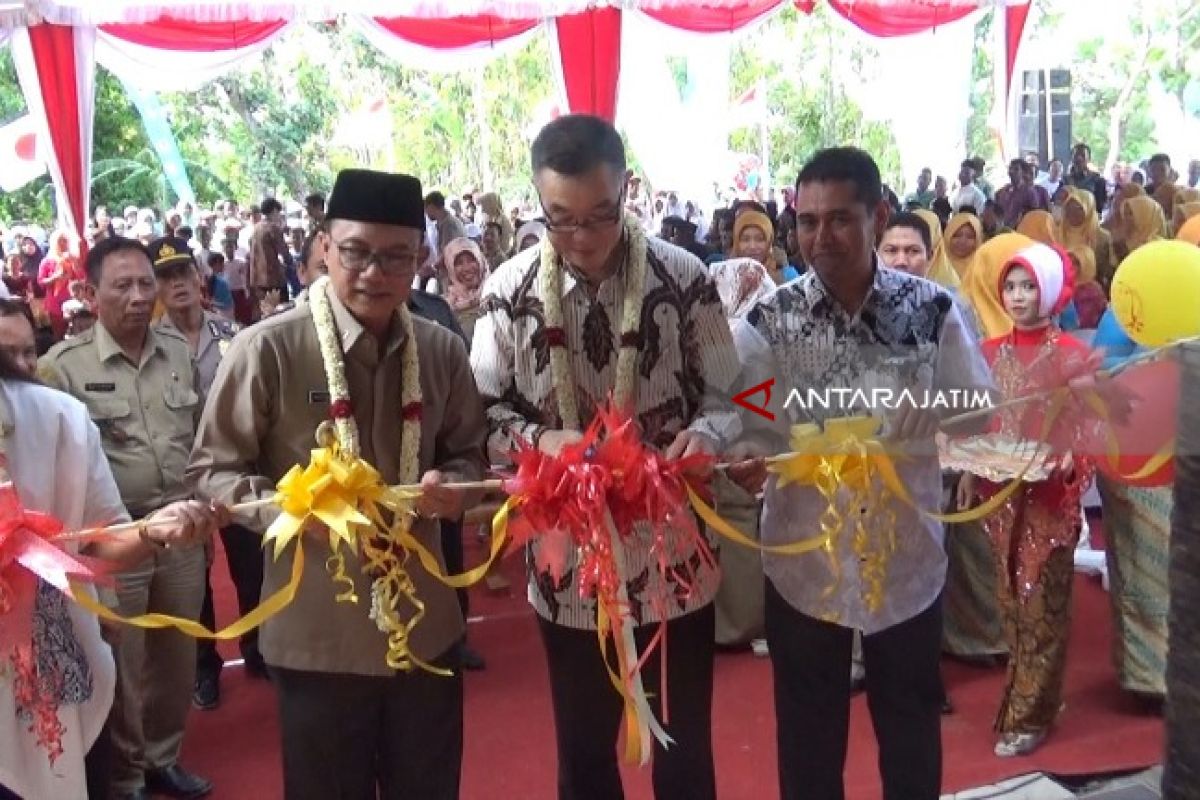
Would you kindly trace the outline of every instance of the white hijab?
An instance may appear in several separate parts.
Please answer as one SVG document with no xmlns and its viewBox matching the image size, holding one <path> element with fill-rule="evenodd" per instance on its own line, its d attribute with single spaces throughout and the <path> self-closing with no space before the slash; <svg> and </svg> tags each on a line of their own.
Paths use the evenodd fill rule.
<svg viewBox="0 0 1200 800">
<path fill-rule="evenodd" d="M 729 318 L 742 317 L 760 300 L 769 294 L 775 287 L 774 282 L 763 265 L 751 258 L 735 258 L 711 264 L 712 274 L 717 286 L 719 296 Z M 757 282 L 748 286 L 743 283 L 752 280 L 752 276 L 757 276 Z"/>
</svg>

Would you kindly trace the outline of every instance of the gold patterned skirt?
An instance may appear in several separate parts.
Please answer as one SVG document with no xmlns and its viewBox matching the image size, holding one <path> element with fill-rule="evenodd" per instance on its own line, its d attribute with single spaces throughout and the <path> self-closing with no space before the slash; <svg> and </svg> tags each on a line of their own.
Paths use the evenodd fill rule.
<svg viewBox="0 0 1200 800">
<path fill-rule="evenodd" d="M 1057 504 L 1047 504 L 1029 497 L 1032 487 L 1026 486 L 983 523 L 992 545 L 995 560 L 997 593 L 1009 655 L 1006 684 L 994 728 L 1000 733 L 1038 733 L 1052 725 L 1061 709 L 1071 615 L 1074 551 L 1081 523 L 1078 512 L 1072 515 Z"/>
</svg>

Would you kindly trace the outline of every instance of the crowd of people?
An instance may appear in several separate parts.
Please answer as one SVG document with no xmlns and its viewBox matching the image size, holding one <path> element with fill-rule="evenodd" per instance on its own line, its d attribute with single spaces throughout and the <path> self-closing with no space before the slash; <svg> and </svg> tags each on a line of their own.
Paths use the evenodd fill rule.
<svg viewBox="0 0 1200 800">
<path fill-rule="evenodd" d="M 955 189 L 926 169 L 903 201 L 883 184 L 872 156 L 849 146 L 818 151 L 779 200 L 743 199 L 710 215 L 671 192 L 650 195 L 630 171 L 617 130 L 594 116 L 566 115 L 542 129 L 530 151 L 537 210 L 509 209 L 494 192 L 448 198 L 409 176 L 345 169 L 327 197 L 168 211 L 97 209 L 83 243 L 66 231 L 10 226 L 0 314 L 0 419 L 6 432 L 0 465 L 26 505 L 77 527 L 133 518 L 154 521 L 123 540 L 87 546 L 87 553 L 121 561 L 115 589 L 100 598 L 124 616 L 156 612 L 215 624 L 209 573 L 218 529 L 243 615 L 288 582 L 294 552 L 264 557 L 260 540 L 278 510 L 229 514 L 232 505 L 267 497 L 292 466 L 306 463 L 319 430 L 373 465 L 388 484 L 422 484 L 413 533 L 455 573 L 463 571 L 463 513 L 483 498 L 442 484 L 479 479 L 523 442 L 552 455 L 572 445 L 608 397 L 632 411 L 645 441 L 672 459 L 707 453 L 733 465 L 709 475 L 718 513 L 765 545 L 789 546 L 820 536 L 828 498 L 812 486 L 783 485 L 766 471 L 765 456 L 789 450 L 788 425 L 842 417 L 856 409 L 781 409 L 775 424 L 736 410 L 729 397 L 770 377 L 789 387 L 888 386 L 984 392 L 1000 400 L 1030 392 L 1033 366 L 1089 358 L 1075 331 L 1092 331 L 1110 366 L 1139 352 L 1107 307 L 1114 270 L 1136 248 L 1171 235 L 1200 246 L 1200 160 L 1181 184 L 1166 155 L 1150 158 L 1146 173 L 1116 170 L 1111 184 L 1093 170 L 1086 144 L 1074 147 L 1071 166 L 1013 160 L 1007 185 L 992 190 L 979 159 L 964 160 Z M 1070 622 L 1072 555 L 1085 523 L 1080 496 L 1094 474 L 1082 453 L 976 522 L 947 525 L 886 497 L 892 549 L 847 535 L 807 557 L 724 545 L 718 570 L 691 551 L 653 553 L 649 536 L 626 543 L 624 584 L 643 648 L 664 624 L 671 658 L 646 660 L 644 680 L 668 693 L 651 697 L 674 744 L 654 749 L 653 782 L 657 798 L 714 798 L 711 710 L 715 654 L 746 649 L 772 660 L 780 790 L 783 798 L 841 798 L 852 692 L 865 689 L 879 747 L 884 797 L 933 800 L 941 788 L 941 716 L 954 710 L 939 675 L 942 654 L 1008 670 L 995 724 L 997 757 L 1023 756 L 1041 746 L 1061 711 Z M 458 797 L 464 712 L 461 670 L 486 668 L 465 638 L 466 594 L 449 589 L 415 560 L 408 566 L 424 606 L 410 643 L 414 656 L 452 676 L 389 668 L 387 638 L 360 605 L 337 603 L 318 548 L 291 605 L 239 640 L 247 673 L 271 681 L 278 692 L 287 798 Z M 0 673 L 0 797 L 203 797 L 213 785 L 179 763 L 188 710 L 218 707 L 222 661 L 213 646 L 175 631 L 108 626 L 41 591 L 34 642 L 42 692 L 67 732 L 57 760 L 45 758 L 13 675 Z M 622 797 L 616 750 L 623 709 L 596 641 L 597 605 L 578 569 L 552 578 L 536 542 L 529 557 L 529 591 L 548 665 L 556 736 L 559 798 Z M 1153 703 L 1164 696 L 1167 538 L 1172 490 L 1135 488 L 1096 476 L 1103 502 L 1120 685 Z M 912 448 L 897 474 L 920 508 L 965 509 L 1001 491 L 997 484 L 942 470 L 934 444 L 946 410 L 904 405 L 887 411 L 886 434 Z M 1008 411 L 953 433 L 1021 433 L 1028 420 Z M 372 597 L 372 578 L 356 553 L 344 557 L 357 596 Z"/>
</svg>

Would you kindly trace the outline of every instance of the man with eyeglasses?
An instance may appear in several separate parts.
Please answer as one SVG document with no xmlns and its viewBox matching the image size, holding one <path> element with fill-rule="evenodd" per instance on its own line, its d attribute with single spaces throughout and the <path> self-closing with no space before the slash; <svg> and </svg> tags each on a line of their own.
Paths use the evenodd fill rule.
<svg viewBox="0 0 1200 800">
<path fill-rule="evenodd" d="M 521 438 L 552 454 L 581 438 L 580 430 L 568 428 L 560 401 L 564 385 L 576 385 L 578 426 L 585 428 L 611 393 L 623 393 L 616 375 L 633 338 L 636 371 L 628 395 L 645 440 L 671 457 L 722 450 L 724 439 L 736 433 L 736 420 L 723 406 L 740 367 L 715 285 L 698 258 L 660 239 L 646 237 L 635 252 L 636 220 L 623 223 L 627 169 L 622 139 L 609 123 L 592 116 L 566 115 L 544 127 L 532 146 L 532 172 L 548 230 L 546 239 L 502 265 L 484 284 L 481 317 L 474 332 L 471 364 L 487 409 L 490 449 L 507 454 Z M 654 752 L 653 781 L 657 798 L 711 798 L 715 796 L 710 719 L 714 637 L 713 599 L 718 576 L 687 548 L 671 554 L 668 575 L 689 576 L 686 588 L 663 577 L 647 530 L 625 542 L 624 577 L 640 653 L 665 620 L 670 653 L 664 678 L 658 653 L 647 658 L 642 675 L 658 714 L 669 704 L 666 728 L 675 744 Z M 544 555 L 535 543 L 530 558 L 530 592 L 548 661 L 557 738 L 559 799 L 623 796 L 615 749 L 623 706 L 611 683 L 596 639 L 597 615 L 595 599 L 582 598 L 575 554 L 570 553 L 561 582 L 539 567 Z M 561 281 L 561 330 L 550 329 L 541 263 L 547 254 Z M 642 307 L 635 332 L 622 324 L 633 269 L 645 268 Z M 565 350 L 568 374 L 556 375 L 564 367 L 555 347 Z M 669 692 L 669 703 L 658 694 L 659 687 Z"/>
<path fill-rule="evenodd" d="M 201 421 L 187 476 L 202 496 L 249 500 L 272 497 L 276 483 L 294 465 L 308 463 L 317 428 L 331 416 L 330 391 L 312 308 L 328 299 L 363 457 L 378 470 L 386 484 L 400 483 L 406 335 L 402 309 L 410 294 L 424 230 L 423 198 L 417 178 L 360 169 L 339 173 L 329 201 L 322 246 L 329 279 L 310 286 L 309 301 L 240 333 L 222 360 Z M 344 550 L 345 574 L 352 577 L 360 603 L 339 603 L 326 570 L 328 535 L 322 531 L 306 540 L 306 572 L 293 603 L 263 625 L 258 642 L 279 696 L 286 800 L 375 797 L 450 800 L 458 797 L 463 738 L 462 674 L 445 677 L 421 670 L 396 672 L 387 664 L 388 639 L 369 616 L 372 575 L 365 574 L 360 556 Z M 412 315 L 422 395 L 418 471 L 424 491 L 411 532 L 441 559 L 439 520 L 459 518 L 470 499 L 440 483 L 476 480 L 484 474 L 486 426 L 462 339 L 437 324 Z M 416 558 L 406 564 L 425 612 L 409 637 L 413 656 L 437 667 L 450 667 L 465 626 L 454 590 L 432 577 Z M 288 582 L 294 549 L 276 559 L 267 554 L 262 594 L 266 598 Z M 279 513 L 273 507 L 240 517 L 238 522 L 261 534 Z M 402 621 L 410 621 L 412 610 L 399 608 Z"/>
</svg>

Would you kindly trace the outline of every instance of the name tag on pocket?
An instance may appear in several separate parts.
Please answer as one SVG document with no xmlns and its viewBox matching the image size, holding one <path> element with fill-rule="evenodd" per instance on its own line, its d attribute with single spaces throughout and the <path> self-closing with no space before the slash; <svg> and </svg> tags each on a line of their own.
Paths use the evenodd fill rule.
<svg viewBox="0 0 1200 800">
<path fill-rule="evenodd" d="M 116 387 L 114 383 L 85 383 L 84 389 L 88 392 L 101 392 L 108 393 L 115 392 Z"/>
<path fill-rule="evenodd" d="M 313 390 L 308 393 L 308 402 L 311 404 L 328 404 L 331 400 L 331 394 L 327 391 L 319 391 Z"/>
</svg>

